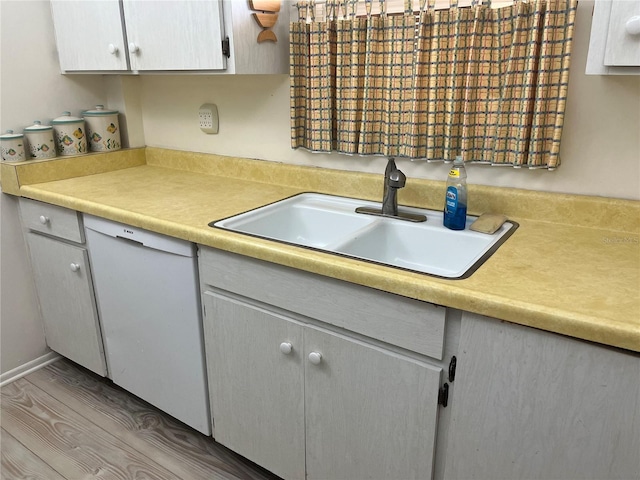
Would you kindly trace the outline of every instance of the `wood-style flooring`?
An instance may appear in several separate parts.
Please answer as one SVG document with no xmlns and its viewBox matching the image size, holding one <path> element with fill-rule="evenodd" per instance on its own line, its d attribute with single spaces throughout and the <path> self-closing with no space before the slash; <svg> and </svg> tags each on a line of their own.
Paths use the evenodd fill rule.
<svg viewBox="0 0 640 480">
<path fill-rule="evenodd" d="M 106 380 L 66 360 L 61 360 L 1 388 L 1 479 L 83 480 L 88 479 L 184 480 L 193 479 L 251 479 L 262 480 L 278 478 L 224 447 Z"/>
</svg>

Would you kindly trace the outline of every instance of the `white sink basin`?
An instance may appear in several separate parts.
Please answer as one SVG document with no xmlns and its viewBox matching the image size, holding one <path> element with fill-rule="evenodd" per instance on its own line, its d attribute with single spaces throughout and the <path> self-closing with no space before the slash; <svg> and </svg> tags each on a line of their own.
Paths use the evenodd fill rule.
<svg viewBox="0 0 640 480">
<path fill-rule="evenodd" d="M 376 221 L 374 217 L 355 213 L 355 207 L 362 205 L 362 201 L 318 194 L 302 194 L 216 222 L 212 226 L 288 243 L 325 250 L 330 249 L 332 243 L 342 241 L 347 236 Z"/>
<path fill-rule="evenodd" d="M 518 226 L 513 222 L 506 222 L 493 236 L 468 230 L 476 217 L 467 217 L 467 230 L 453 232 L 442 225 L 442 212 L 416 208 L 400 207 L 404 211 L 427 216 L 427 222 L 416 223 L 390 218 L 373 216 L 355 213 L 357 207 L 379 208 L 380 203 L 313 193 L 305 193 L 210 224 L 214 227 L 342 255 L 399 268 L 446 278 L 464 278 L 474 272 L 510 235 Z"/>
</svg>

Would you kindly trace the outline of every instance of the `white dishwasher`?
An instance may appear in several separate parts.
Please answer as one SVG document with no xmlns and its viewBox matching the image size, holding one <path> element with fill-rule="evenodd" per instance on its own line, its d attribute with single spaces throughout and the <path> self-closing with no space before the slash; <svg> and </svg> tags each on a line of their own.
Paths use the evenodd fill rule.
<svg viewBox="0 0 640 480">
<path fill-rule="evenodd" d="M 197 259 L 194 244 L 85 214 L 84 223 L 97 300 L 109 376 L 113 382 L 206 435 L 212 434 L 209 414 L 200 301 L 197 274 Z"/>
</svg>

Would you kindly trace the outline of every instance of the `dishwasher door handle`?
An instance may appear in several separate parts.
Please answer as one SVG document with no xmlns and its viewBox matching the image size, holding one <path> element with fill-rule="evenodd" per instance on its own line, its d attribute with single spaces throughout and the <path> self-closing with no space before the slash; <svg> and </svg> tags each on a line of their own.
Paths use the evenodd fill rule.
<svg viewBox="0 0 640 480">
<path fill-rule="evenodd" d="M 118 235 L 116 235 L 115 238 L 123 240 L 128 242 L 133 243 L 140 246 L 144 246 L 144 243 L 138 241 L 125 237 Z"/>
</svg>

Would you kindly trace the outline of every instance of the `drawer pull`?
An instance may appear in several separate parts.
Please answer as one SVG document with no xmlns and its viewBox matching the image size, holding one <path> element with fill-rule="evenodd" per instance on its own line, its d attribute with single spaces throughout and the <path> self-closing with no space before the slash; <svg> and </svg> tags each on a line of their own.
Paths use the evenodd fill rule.
<svg viewBox="0 0 640 480">
<path fill-rule="evenodd" d="M 292 349 L 292 344 L 288 342 L 282 342 L 279 347 L 282 354 L 288 355 L 292 352 L 293 348 Z"/>
<path fill-rule="evenodd" d="M 76 272 L 80 270 L 80 265 L 75 263 L 71 263 L 70 266 L 71 271 Z"/>
<path fill-rule="evenodd" d="M 42 214 L 39 218 L 40 223 L 44 225 L 48 224 L 50 221 L 49 217 L 47 217 L 43 215 Z"/>
<path fill-rule="evenodd" d="M 309 361 L 313 364 L 315 365 L 319 365 L 322 361 L 322 354 L 319 352 L 311 352 L 308 357 Z"/>
</svg>

